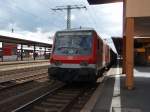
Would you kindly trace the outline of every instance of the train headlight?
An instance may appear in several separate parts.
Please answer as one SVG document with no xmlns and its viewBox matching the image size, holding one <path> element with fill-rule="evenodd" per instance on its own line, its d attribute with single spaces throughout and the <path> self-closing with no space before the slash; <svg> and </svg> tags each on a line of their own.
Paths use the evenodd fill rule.
<svg viewBox="0 0 150 112">
<path fill-rule="evenodd" d="M 83 61 L 79 64 L 82 66 L 88 66 L 88 62 L 87 61 Z"/>
<path fill-rule="evenodd" d="M 63 64 L 59 61 L 55 61 L 54 64 L 57 66 L 59 66 Z"/>
</svg>

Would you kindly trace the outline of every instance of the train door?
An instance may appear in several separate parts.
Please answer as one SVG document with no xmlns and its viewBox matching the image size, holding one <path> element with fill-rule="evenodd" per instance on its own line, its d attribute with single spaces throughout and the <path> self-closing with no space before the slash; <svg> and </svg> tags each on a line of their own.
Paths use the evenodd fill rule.
<svg viewBox="0 0 150 112">
<path fill-rule="evenodd" d="M 102 48 L 103 44 L 98 36 L 97 36 L 96 40 L 97 44 L 96 50 L 97 48 L 96 52 L 97 50 L 97 64 L 98 68 L 102 68 L 103 62 L 102 64 L 103 60 L 103 54 L 102 56 L 103 52 L 102 54 L 103 50 L 103 46 Z"/>
<path fill-rule="evenodd" d="M 105 52 L 106 46 L 106 45 L 107 44 L 103 43 L 103 59 L 102 63 L 103 61 L 103 66 L 105 66 L 106 62 L 105 62 L 106 50 Z"/>
</svg>

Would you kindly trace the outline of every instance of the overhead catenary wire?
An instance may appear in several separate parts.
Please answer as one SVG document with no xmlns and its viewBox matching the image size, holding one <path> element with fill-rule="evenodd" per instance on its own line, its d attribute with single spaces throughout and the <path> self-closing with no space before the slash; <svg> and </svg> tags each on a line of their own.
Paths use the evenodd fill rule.
<svg viewBox="0 0 150 112">
<path fill-rule="evenodd" d="M 86 6 L 80 5 L 69 5 L 65 6 L 56 6 L 56 8 L 52 8 L 53 11 L 57 11 L 60 10 L 58 11 L 67 10 L 67 29 L 70 29 L 71 27 L 71 10 L 76 9 L 86 9 Z"/>
<path fill-rule="evenodd" d="M 48 23 L 48 19 L 44 18 L 43 18 L 40 16 L 30 12 L 26 10 L 22 7 L 17 5 L 16 3 L 14 7 L 14 8 L 20 10 L 18 11 L 24 12 L 21 14 L 27 14 L 35 18 L 37 18 L 41 20 L 42 21 L 47 21 Z M 55 21 L 56 19 L 60 21 L 61 22 L 54 22 L 56 21 L 50 22 L 50 23 L 58 27 L 60 27 L 60 23 L 62 23 L 61 19 L 57 17 L 55 19 L 53 15 L 52 17 L 51 15 L 52 19 L 53 17 Z M 81 6 L 77 5 L 72 5 L 73 7 L 73 9 L 79 8 L 77 9 L 86 8 L 85 6 L 80 7 L 82 6 L 80 5 Z M 44 6 L 45 4 L 45 7 L 47 3 L 43 2 L 40 1 L 42 0 L 39 0 L 41 4 L 42 2 Z M 63 6 L 61 6 L 61 8 L 66 8 Z M 12 11 L 10 11 L 14 13 L 16 12 Z M 17 1 L 12 0 L 15 2 Z M 54 15 L 54 13 L 52 14 Z M 8 5 L 8 7 L 9 7 L 9 6 Z M 14 10 L 14 9 L 13 8 L 13 10 Z M 58 23 L 59 23 L 59 24 L 58 25 Z"/>
</svg>

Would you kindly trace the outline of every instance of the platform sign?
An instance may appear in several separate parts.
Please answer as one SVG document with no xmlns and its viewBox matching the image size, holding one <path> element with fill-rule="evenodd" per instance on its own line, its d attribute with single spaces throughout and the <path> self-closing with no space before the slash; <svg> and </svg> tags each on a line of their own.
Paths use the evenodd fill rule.
<svg viewBox="0 0 150 112">
<path fill-rule="evenodd" d="M 136 48 L 136 52 L 145 52 L 146 51 L 145 48 Z"/>
</svg>

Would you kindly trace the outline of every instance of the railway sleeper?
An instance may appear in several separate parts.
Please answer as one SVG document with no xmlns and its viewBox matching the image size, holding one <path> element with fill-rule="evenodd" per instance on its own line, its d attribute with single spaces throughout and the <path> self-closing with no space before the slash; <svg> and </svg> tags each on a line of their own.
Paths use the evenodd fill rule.
<svg viewBox="0 0 150 112">
<path fill-rule="evenodd" d="M 49 98 L 48 97 L 47 102 L 52 103 L 57 103 L 55 104 L 60 103 L 64 104 L 62 103 L 68 103 L 70 101 L 68 100 L 63 100 L 57 99 Z"/>
<path fill-rule="evenodd" d="M 40 107 L 47 108 L 53 108 L 54 110 L 54 108 L 58 110 L 59 109 L 60 109 L 65 105 L 63 104 L 60 105 L 60 104 L 57 105 L 56 103 L 55 106 L 51 104 L 47 103 L 46 105 L 44 104 L 37 105 Z"/>
<path fill-rule="evenodd" d="M 72 97 L 80 93 L 80 92 L 73 93 L 69 93 L 68 91 L 68 93 L 64 92 L 61 92 L 56 94 L 57 95 L 68 96 Z"/>
<path fill-rule="evenodd" d="M 63 104 L 57 103 L 58 104 L 51 103 L 44 101 L 46 102 L 42 102 L 41 105 L 43 105 L 51 107 L 58 107 L 58 108 L 63 106 Z"/>
<path fill-rule="evenodd" d="M 54 99 L 49 102 L 48 101 L 44 102 L 39 105 L 34 107 L 33 110 L 33 111 L 40 112 L 58 112 L 59 110 L 63 110 L 66 105 L 69 105 L 67 104 L 71 101 L 69 100 L 62 100 L 56 99 L 58 100 Z"/>
<path fill-rule="evenodd" d="M 81 106 L 85 104 L 85 100 L 81 101 L 79 101 L 72 107 L 74 108 L 78 108 L 83 107 Z"/>
<path fill-rule="evenodd" d="M 34 107 L 32 112 L 57 112 L 59 110 L 56 108 L 46 107 L 48 108 L 41 106 L 36 106 Z"/>
<path fill-rule="evenodd" d="M 0 85 L 1 87 L 5 87 L 9 86 L 16 85 L 15 81 L 11 80 L 9 81 L 8 81 L 0 83 Z"/>
<path fill-rule="evenodd" d="M 59 90 L 62 91 L 66 91 L 77 92 L 81 90 L 74 88 L 72 87 L 75 85 L 71 85 L 72 89 L 70 87 L 66 88 L 64 89 L 66 90 Z"/>
<path fill-rule="evenodd" d="M 79 109 L 74 109 L 69 112 L 79 112 Z"/>
<path fill-rule="evenodd" d="M 74 99 L 72 97 L 64 96 L 60 96 L 54 95 L 52 98 L 63 100 L 67 99 L 68 100 Z"/>
</svg>

